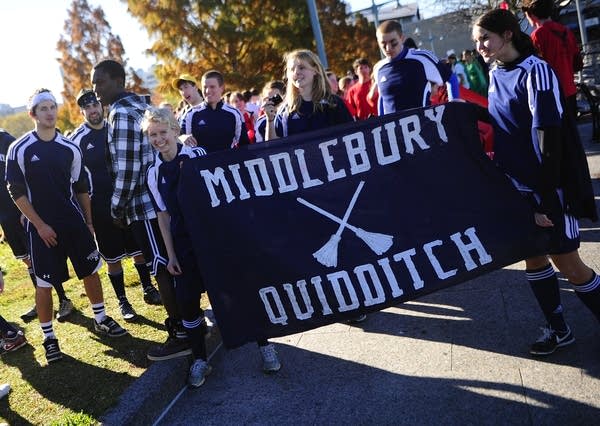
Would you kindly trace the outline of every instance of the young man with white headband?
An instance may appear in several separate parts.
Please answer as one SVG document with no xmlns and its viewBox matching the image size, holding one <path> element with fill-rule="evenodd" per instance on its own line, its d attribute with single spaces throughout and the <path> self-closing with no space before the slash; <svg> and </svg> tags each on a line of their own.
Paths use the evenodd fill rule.
<svg viewBox="0 0 600 426">
<path fill-rule="evenodd" d="M 55 127 L 57 119 L 57 103 L 51 92 L 46 89 L 38 89 L 30 99 L 27 110 L 36 127 L 9 146 L 6 177 L 9 192 L 16 205 L 28 220 L 27 230 L 29 234 L 31 256 L 37 282 L 36 295 L 36 308 L 43 333 L 47 362 L 59 361 L 62 357 L 52 323 L 52 304 L 51 289 L 54 283 L 65 281 L 68 276 L 66 259 L 69 258 L 78 277 L 83 280 L 86 293 L 91 303 L 94 316 L 94 328 L 97 333 L 113 337 L 123 336 L 128 332 L 106 314 L 100 280 L 97 272 L 102 263 L 94 240 L 88 186 L 83 169 L 82 154 L 78 147 L 59 133 Z M 77 197 L 78 205 L 73 201 L 73 195 Z"/>
</svg>

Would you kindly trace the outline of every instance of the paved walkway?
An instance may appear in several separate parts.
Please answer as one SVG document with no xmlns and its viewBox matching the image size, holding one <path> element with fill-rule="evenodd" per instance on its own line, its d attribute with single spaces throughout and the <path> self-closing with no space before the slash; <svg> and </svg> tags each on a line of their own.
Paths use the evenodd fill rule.
<svg viewBox="0 0 600 426">
<path fill-rule="evenodd" d="M 480 278 L 368 316 L 358 327 L 340 323 L 275 340 L 283 367 L 279 373 L 268 376 L 260 371 L 260 353 L 254 344 L 230 351 L 219 350 L 211 361 L 214 370 L 200 389 L 188 390 L 184 387 L 186 368 L 185 360 L 154 364 L 122 398 L 128 404 L 122 404 L 105 417 L 105 424 L 157 424 L 162 425 L 219 424 L 288 424 L 311 425 L 354 424 L 437 425 L 441 424 L 580 425 L 598 424 L 600 417 L 600 328 L 595 318 L 579 301 L 568 284 L 562 280 L 561 292 L 567 318 L 578 341 L 549 357 L 534 359 L 528 353 L 529 344 L 538 336 L 543 320 L 523 274 L 524 264 L 519 263 Z M 600 271 L 600 226 L 582 222 L 582 256 L 589 265 Z M 587 146 L 596 191 L 600 195 L 600 146 Z M 591 126 L 583 123 L 579 130 L 587 140 L 591 133 Z"/>
</svg>

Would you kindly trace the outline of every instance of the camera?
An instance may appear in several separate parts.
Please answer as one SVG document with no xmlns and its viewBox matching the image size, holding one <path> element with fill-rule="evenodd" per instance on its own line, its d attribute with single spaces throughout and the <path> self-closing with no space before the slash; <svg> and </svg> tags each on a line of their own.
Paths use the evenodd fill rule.
<svg viewBox="0 0 600 426">
<path fill-rule="evenodd" d="M 277 94 L 273 96 L 268 98 L 268 101 L 272 102 L 275 107 L 283 101 L 282 97 L 278 94 Z"/>
</svg>

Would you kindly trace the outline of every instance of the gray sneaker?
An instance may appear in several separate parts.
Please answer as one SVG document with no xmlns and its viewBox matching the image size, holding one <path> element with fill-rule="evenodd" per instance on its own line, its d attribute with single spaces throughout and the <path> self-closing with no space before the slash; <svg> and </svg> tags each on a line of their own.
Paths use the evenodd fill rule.
<svg viewBox="0 0 600 426">
<path fill-rule="evenodd" d="M 268 344 L 264 346 L 260 346 L 260 349 L 263 361 L 263 371 L 267 373 L 273 373 L 279 371 L 281 367 L 281 364 L 279 360 L 275 349 L 273 344 Z"/>
<path fill-rule="evenodd" d="M 190 368 L 187 382 L 190 387 L 195 388 L 199 387 L 205 382 L 205 378 L 211 373 L 212 367 L 205 361 L 201 359 L 195 359 Z"/>
<path fill-rule="evenodd" d="M 72 301 L 68 299 L 64 299 L 60 301 L 59 305 L 59 309 L 56 315 L 56 319 L 60 322 L 64 321 L 73 311 L 74 307 Z"/>
</svg>

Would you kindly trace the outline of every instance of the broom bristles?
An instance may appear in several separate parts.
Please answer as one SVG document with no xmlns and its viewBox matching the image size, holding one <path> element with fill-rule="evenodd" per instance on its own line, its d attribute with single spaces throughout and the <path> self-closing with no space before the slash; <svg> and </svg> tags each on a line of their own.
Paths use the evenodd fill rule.
<svg viewBox="0 0 600 426">
<path fill-rule="evenodd" d="M 389 250 L 393 244 L 393 236 L 385 234 L 370 232 L 364 230 L 360 228 L 358 228 L 355 233 L 358 237 L 362 239 L 376 254 L 381 255 Z"/>
<path fill-rule="evenodd" d="M 320 263 L 328 267 L 337 267 L 338 245 L 340 241 L 341 237 L 336 234 L 333 234 L 325 245 L 315 252 L 313 253 L 313 257 Z"/>
</svg>

